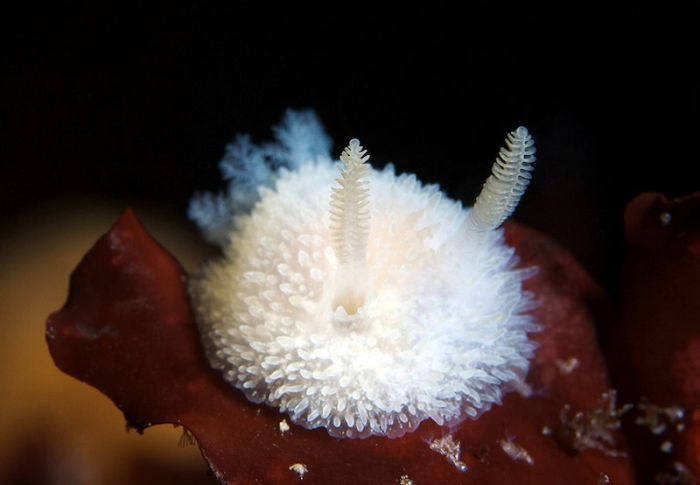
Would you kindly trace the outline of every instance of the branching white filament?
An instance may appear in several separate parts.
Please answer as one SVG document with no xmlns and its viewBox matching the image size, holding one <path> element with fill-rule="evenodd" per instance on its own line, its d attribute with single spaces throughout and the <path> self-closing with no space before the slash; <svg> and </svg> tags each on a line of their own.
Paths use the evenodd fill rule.
<svg viewBox="0 0 700 485">
<path fill-rule="evenodd" d="M 535 159 L 535 149 L 534 142 L 527 129 L 523 125 L 507 135 L 506 140 L 506 148 L 502 148 L 492 168 L 492 173 L 487 180 L 470 213 L 469 218 L 472 228 L 477 231 L 488 231 L 498 228 L 515 210 L 531 179 L 531 173 Z"/>
<path fill-rule="evenodd" d="M 339 263 L 336 279 L 336 291 L 333 308 L 342 307 L 347 314 L 354 314 L 362 305 L 364 298 L 364 278 L 366 271 L 366 255 L 370 221 L 369 204 L 369 167 L 366 163 L 369 158 L 358 139 L 352 139 L 344 150 L 340 157 L 343 163 L 340 177 L 337 181 L 338 186 L 332 189 L 330 205 L 330 229 L 332 246 Z"/>
<path fill-rule="evenodd" d="M 353 265 L 364 264 L 366 259 L 366 248 L 369 229 L 369 195 L 368 166 L 365 162 L 370 159 L 357 139 L 352 139 L 339 158 L 343 161 L 341 176 L 337 181 L 339 187 L 332 188 L 331 203 L 331 222 L 330 226 L 333 248 L 340 264 L 345 265 Z"/>
</svg>

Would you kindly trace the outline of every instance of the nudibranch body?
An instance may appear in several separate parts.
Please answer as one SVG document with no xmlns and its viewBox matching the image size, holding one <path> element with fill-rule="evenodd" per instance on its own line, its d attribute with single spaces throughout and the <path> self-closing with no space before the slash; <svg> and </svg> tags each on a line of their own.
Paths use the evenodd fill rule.
<svg viewBox="0 0 700 485">
<path fill-rule="evenodd" d="M 190 290 L 205 351 L 212 366 L 254 402 L 264 402 L 288 414 L 293 422 L 307 428 L 325 427 L 335 437 L 401 436 L 429 418 L 441 425 L 453 425 L 468 417 L 476 417 L 500 401 L 505 392 L 522 385 L 535 347 L 527 335 L 538 327 L 526 313 L 533 303 L 521 286 L 529 271 L 515 268 L 514 250 L 505 244 L 499 226 L 514 209 L 527 184 L 535 151 L 529 132 L 522 127 L 511 133 L 475 206 L 468 210 L 445 196 L 436 185 L 423 185 L 412 175 L 396 175 L 391 165 L 381 171 L 370 167 L 365 149 L 352 139 L 338 162 L 331 161 L 328 140 L 312 112 L 288 112 L 282 125 L 276 129 L 277 143 L 255 148 L 245 136 L 230 146 L 221 168 L 232 183 L 228 194 L 195 198 L 189 212 L 208 236 L 222 245 L 224 256 L 206 265 L 191 281 Z"/>
</svg>

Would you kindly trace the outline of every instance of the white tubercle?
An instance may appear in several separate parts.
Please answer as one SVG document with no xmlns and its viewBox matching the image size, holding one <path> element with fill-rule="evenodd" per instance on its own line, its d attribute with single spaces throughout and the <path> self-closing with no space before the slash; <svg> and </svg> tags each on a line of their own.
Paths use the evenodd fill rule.
<svg viewBox="0 0 700 485">
<path fill-rule="evenodd" d="M 508 134 L 505 141 L 506 147 L 501 149 L 497 158 L 492 167 L 492 172 L 483 187 L 469 215 L 470 227 L 476 231 L 488 231 L 498 228 L 515 210 L 531 179 L 531 173 L 535 159 L 535 148 L 533 139 L 525 127 L 521 126 L 514 131 Z"/>
<path fill-rule="evenodd" d="M 330 203 L 330 232 L 333 249 L 339 264 L 335 277 L 336 288 L 332 304 L 333 310 L 339 310 L 339 315 L 354 315 L 364 303 L 367 267 L 366 254 L 370 220 L 369 203 L 369 169 L 366 163 L 369 158 L 358 139 L 352 139 L 339 158 L 343 163 L 340 177 L 337 181 L 338 186 L 333 188 Z"/>
<path fill-rule="evenodd" d="M 288 414 L 292 422 L 310 429 L 324 426 L 331 435 L 343 438 L 362 438 L 374 435 L 394 438 L 416 429 L 423 420 L 431 419 L 440 425 L 451 426 L 466 418 L 475 418 L 500 401 L 506 392 L 523 387 L 535 345 L 527 336 L 538 327 L 527 313 L 533 302 L 521 286 L 529 271 L 517 269 L 514 250 L 503 242 L 503 232 L 496 229 L 524 189 L 524 184 L 513 179 L 527 172 L 534 150 L 526 130 L 513 132 L 485 192 L 471 212 L 444 195 L 437 186 L 423 185 L 412 175 L 396 175 L 391 167 L 378 172 L 367 163 L 368 157 L 358 140 L 351 140 L 341 156 L 340 168 L 328 158 L 317 158 L 276 174 L 274 186 L 259 190 L 260 197 L 249 214 L 239 214 L 228 237 L 223 257 L 211 262 L 190 279 L 190 292 L 206 355 L 213 367 L 253 402 L 263 402 Z M 295 137 L 284 132 L 287 144 Z M 493 203 L 492 194 L 502 194 Z"/>
</svg>

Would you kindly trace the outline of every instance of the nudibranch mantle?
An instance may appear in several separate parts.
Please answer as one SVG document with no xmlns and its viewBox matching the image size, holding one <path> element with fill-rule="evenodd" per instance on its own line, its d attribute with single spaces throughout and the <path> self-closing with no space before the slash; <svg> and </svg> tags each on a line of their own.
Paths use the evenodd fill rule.
<svg viewBox="0 0 700 485">
<path fill-rule="evenodd" d="M 534 148 L 525 128 L 511 133 L 474 210 L 448 199 L 435 185 L 423 185 L 412 175 L 396 175 L 391 165 L 381 171 L 371 167 L 359 142 L 353 139 L 341 158 L 343 163 L 333 162 L 328 154 L 308 152 L 308 161 L 274 168 L 274 179 L 258 188 L 250 213 L 231 211 L 222 257 L 209 263 L 191 279 L 190 290 L 204 348 L 211 365 L 253 402 L 263 402 L 289 414 L 293 422 L 307 428 L 325 427 L 335 437 L 361 438 L 373 435 L 395 438 L 413 430 L 427 417 L 442 425 L 453 425 L 468 417 L 475 418 L 501 401 L 503 394 L 523 384 L 535 346 L 527 335 L 538 327 L 526 313 L 534 303 L 521 286 L 532 270 L 515 268 L 516 258 L 497 226 L 512 212 L 529 178 Z M 325 137 L 313 114 L 290 112 L 278 133 L 277 157 L 295 142 L 293 132 Z M 199 198 L 189 212 L 210 235 L 223 233 L 212 226 Z M 216 203 L 226 207 L 227 196 L 221 196 Z"/>
</svg>

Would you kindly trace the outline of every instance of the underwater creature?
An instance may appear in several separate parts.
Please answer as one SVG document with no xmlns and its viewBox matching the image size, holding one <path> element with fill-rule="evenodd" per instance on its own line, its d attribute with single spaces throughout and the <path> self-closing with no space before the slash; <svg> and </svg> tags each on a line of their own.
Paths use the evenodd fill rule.
<svg viewBox="0 0 700 485">
<path fill-rule="evenodd" d="M 235 222 L 227 237 L 222 257 L 208 264 L 190 282 L 190 294 L 210 363 L 253 402 L 264 402 L 290 414 L 292 422 L 308 428 L 324 427 L 335 437 L 402 436 L 430 417 L 439 425 L 455 425 L 466 416 L 476 417 L 500 401 L 505 391 L 521 387 L 535 346 L 526 335 L 537 327 L 525 311 L 534 305 L 520 284 L 533 270 L 517 268 L 513 249 L 504 242 L 500 225 L 513 212 L 529 181 L 535 148 L 528 131 L 522 126 L 510 134 L 472 210 L 446 197 L 436 185 L 424 186 L 412 175 L 396 175 L 392 166 L 378 172 L 369 165 L 367 151 L 354 138 L 341 154 L 341 164 L 333 163 L 325 153 L 310 153 L 294 170 L 263 168 L 275 178 L 270 187 L 261 189 L 251 213 L 234 214 Z M 291 112 L 278 132 L 324 139 L 312 114 Z M 246 159 L 234 162 L 247 169 L 252 180 L 262 170 Z M 205 232 L 217 232 L 193 209 Z M 300 144 L 291 134 L 285 139 Z"/>
</svg>

